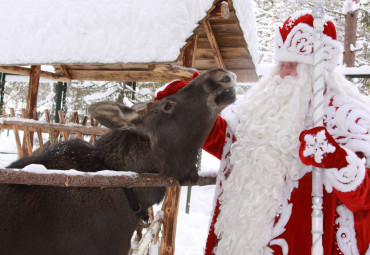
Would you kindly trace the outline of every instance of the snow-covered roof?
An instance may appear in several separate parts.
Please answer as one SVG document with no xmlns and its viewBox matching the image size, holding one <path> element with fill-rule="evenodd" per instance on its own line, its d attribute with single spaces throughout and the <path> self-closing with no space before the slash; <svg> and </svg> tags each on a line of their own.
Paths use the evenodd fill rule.
<svg viewBox="0 0 370 255">
<path fill-rule="evenodd" d="M 256 26 L 252 0 L 230 0 L 226 1 L 212 0 L 85 0 L 78 1 L 72 0 L 14 0 L 10 1 L 0 0 L 1 11 L 0 20 L 0 29 L 2 36 L 0 43 L 0 66 L 51 64 L 56 68 L 56 73 L 71 79 L 104 79 L 109 75 L 97 76 L 97 72 L 87 72 L 96 69 L 113 70 L 110 75 L 111 79 L 126 79 L 127 75 L 123 73 L 112 73 L 118 70 L 144 70 L 152 79 L 165 80 L 175 76 L 179 73 L 178 67 L 158 66 L 137 66 L 142 64 L 168 64 L 184 66 L 184 62 L 180 57 L 185 46 L 189 45 L 189 40 L 201 30 L 200 37 L 205 35 L 204 28 L 199 29 L 203 20 L 210 18 L 210 13 L 220 2 L 231 4 L 230 10 L 233 10 L 232 25 L 229 20 L 223 25 L 239 26 L 235 30 L 235 35 L 244 38 L 245 52 L 238 52 L 238 56 L 243 58 L 243 62 L 237 63 L 238 59 L 232 60 L 227 56 L 229 63 L 225 63 L 225 67 L 240 70 L 245 70 L 242 76 L 255 80 L 255 67 L 258 63 L 257 38 Z M 202 59 L 204 52 L 197 53 L 198 59 L 193 67 L 199 70 L 204 70 L 215 67 L 216 62 Z M 234 41 L 240 44 L 235 38 L 226 39 L 219 33 L 216 41 L 225 40 Z M 180 70 L 179 78 L 191 76 L 191 72 Z M 135 73 L 130 79 L 142 78 L 148 80 L 145 76 Z M 156 77 L 146 71 L 155 70 L 162 74 Z M 221 44 L 219 52 L 229 54 L 230 49 L 221 48 Z M 169 70 L 173 73 L 171 77 L 162 75 Z M 220 32 L 230 34 L 234 33 L 224 29 Z M 215 48 L 208 44 L 207 49 Z M 1 71 L 7 72 L 5 66 Z M 206 52 L 208 59 L 211 53 Z M 85 70 L 84 73 L 74 70 Z M 134 63 L 136 66 L 127 66 Z M 200 39 L 203 44 L 204 40 Z"/>
<path fill-rule="evenodd" d="M 2 34 L 2 40 L 0 40 L 0 64 L 26 64 L 69 63 L 134 63 L 167 62 L 175 61 L 180 54 L 180 50 L 185 44 L 187 40 L 212 6 L 214 0 L 134 0 L 83 0 L 79 1 L 71 0 L 37 0 L 33 1 L 25 0 L 15 0 L 9 1 L 1 0 L 0 30 Z M 250 0 L 236 0 L 234 5 L 242 9 L 238 14 L 243 21 L 248 15 Z M 249 31 L 247 22 L 243 22 L 243 31 Z M 248 32 L 248 40 L 252 40 L 252 33 Z"/>
</svg>

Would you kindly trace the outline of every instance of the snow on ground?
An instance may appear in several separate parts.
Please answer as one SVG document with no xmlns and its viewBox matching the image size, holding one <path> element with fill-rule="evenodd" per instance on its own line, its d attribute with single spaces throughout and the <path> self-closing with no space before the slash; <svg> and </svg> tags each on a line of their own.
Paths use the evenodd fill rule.
<svg viewBox="0 0 370 255">
<path fill-rule="evenodd" d="M 175 248 L 175 255 L 196 255 L 203 254 L 204 247 L 206 242 L 208 228 L 211 218 L 212 209 L 215 186 L 211 185 L 212 186 L 195 186 L 191 188 L 190 213 L 188 214 L 185 212 L 188 187 L 182 187 L 181 192 L 179 210 L 177 222 L 177 228 Z M 0 134 L 0 168 L 4 168 L 12 162 L 17 159 L 17 151 L 15 143 L 14 135 L 12 131 L 2 130 Z M 203 151 L 202 156 L 201 174 L 207 173 L 207 175 L 217 172 L 219 165 L 219 161 L 209 154 Z M 155 212 L 160 209 L 160 205 L 157 205 L 153 207 Z"/>
</svg>

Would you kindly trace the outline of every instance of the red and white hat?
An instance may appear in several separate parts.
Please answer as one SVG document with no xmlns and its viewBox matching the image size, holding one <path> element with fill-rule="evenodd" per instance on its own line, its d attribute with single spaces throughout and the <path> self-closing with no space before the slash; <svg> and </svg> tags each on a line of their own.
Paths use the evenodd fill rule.
<svg viewBox="0 0 370 255">
<path fill-rule="evenodd" d="M 165 85 L 164 89 L 157 92 L 155 97 L 154 100 L 159 100 L 170 95 L 177 93 L 177 91 L 178 91 L 187 85 L 191 81 L 198 76 L 199 76 L 199 73 L 195 72 L 194 72 L 190 80 L 189 81 L 181 80 L 176 80 L 171 82 L 166 85 Z"/>
<path fill-rule="evenodd" d="M 295 13 L 285 21 L 282 27 L 280 27 L 276 34 L 275 44 L 275 59 L 280 62 L 284 61 L 291 62 L 295 62 L 313 64 L 314 44 L 314 32 L 313 21 L 314 19 L 310 11 L 300 11 Z M 323 48 L 324 64 L 324 68 L 328 70 L 333 70 L 342 56 L 343 49 L 337 40 L 336 29 L 334 23 L 329 16 L 325 15 L 324 18 L 324 26 L 323 37 L 324 43 Z"/>
</svg>

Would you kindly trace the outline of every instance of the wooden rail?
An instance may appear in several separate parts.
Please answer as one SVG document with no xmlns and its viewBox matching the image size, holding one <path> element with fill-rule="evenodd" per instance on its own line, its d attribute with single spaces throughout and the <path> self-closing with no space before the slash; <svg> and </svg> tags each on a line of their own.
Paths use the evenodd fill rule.
<svg viewBox="0 0 370 255">
<path fill-rule="evenodd" d="M 35 165 L 30 165 L 25 170 L 15 169 L 0 169 L 0 183 L 15 184 L 31 185 L 52 186 L 69 188 L 74 187 L 81 187 L 90 188 L 94 187 L 101 188 L 109 188 L 126 187 L 130 188 L 135 187 L 166 187 L 181 186 L 179 182 L 174 178 L 162 176 L 158 174 L 139 174 L 131 172 L 104 171 L 92 172 L 84 172 L 73 170 L 41 170 Z M 196 183 L 183 183 L 182 186 L 199 185 L 197 186 L 213 185 L 216 181 L 214 177 L 200 177 Z"/>
<path fill-rule="evenodd" d="M 11 117 L 7 118 L 0 119 L 0 129 L 12 129 L 16 126 L 18 130 L 27 130 L 35 132 L 40 129 L 44 133 L 49 133 L 50 129 L 54 132 L 61 132 L 63 131 L 71 133 L 81 133 L 91 135 L 102 135 L 108 132 L 109 130 L 108 128 L 93 126 L 86 126 L 79 124 L 72 123 L 68 124 L 51 123 L 15 117 Z"/>
<path fill-rule="evenodd" d="M 121 172 L 108 170 L 95 172 L 84 172 L 73 170 L 48 170 L 40 166 L 35 165 L 31 165 L 23 169 L 0 169 L 0 184 L 38 185 L 71 188 L 75 187 L 94 188 L 144 187 L 167 187 L 167 191 L 162 206 L 162 211 L 164 212 L 161 244 L 160 251 L 160 255 L 173 255 L 175 251 L 175 246 L 176 226 L 181 186 L 192 186 L 197 185 L 202 186 L 215 184 L 216 180 L 214 177 L 200 177 L 196 183 L 184 183 L 180 184 L 176 179 L 155 174 L 139 174 L 131 172 Z M 67 141 L 71 134 L 76 134 L 77 138 L 83 139 L 83 135 L 91 135 L 90 143 L 95 144 L 97 135 L 102 135 L 109 132 L 109 128 L 97 127 L 98 123 L 91 117 L 85 117 L 80 125 L 76 112 L 68 124 L 62 111 L 58 113 L 60 118 L 61 124 L 50 123 L 50 118 L 48 110 L 45 111 L 46 121 L 39 121 L 15 117 L 14 109 L 11 109 L 11 118 L 0 118 L 0 129 L 12 129 L 14 132 L 19 158 L 33 153 L 33 135 L 37 134 L 40 144 L 39 150 L 44 150 L 47 144 L 53 145 L 62 138 Z M 49 141 L 44 145 L 42 133 L 47 133 L 49 136 Z M 21 142 L 19 131 L 24 131 L 23 144 Z M 91 126 L 85 126 L 89 118 Z M 140 236 L 140 227 L 137 231 L 137 235 Z"/>
</svg>

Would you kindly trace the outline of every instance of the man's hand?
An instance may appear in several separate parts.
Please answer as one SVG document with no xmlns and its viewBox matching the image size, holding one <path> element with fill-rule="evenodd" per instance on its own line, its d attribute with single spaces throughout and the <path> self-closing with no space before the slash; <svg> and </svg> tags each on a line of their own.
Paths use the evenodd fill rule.
<svg viewBox="0 0 370 255">
<path fill-rule="evenodd" d="M 299 137 L 301 144 L 299 151 L 299 155 L 302 162 L 306 165 L 312 165 L 316 167 L 323 168 L 335 168 L 340 169 L 348 165 L 346 160 L 347 152 L 342 148 L 340 146 L 328 132 L 325 127 L 321 126 L 308 130 L 302 131 Z"/>
</svg>

